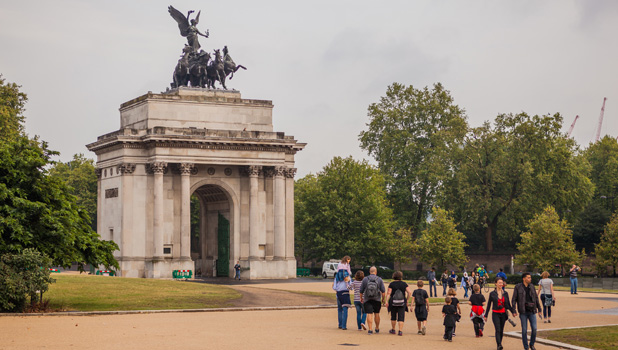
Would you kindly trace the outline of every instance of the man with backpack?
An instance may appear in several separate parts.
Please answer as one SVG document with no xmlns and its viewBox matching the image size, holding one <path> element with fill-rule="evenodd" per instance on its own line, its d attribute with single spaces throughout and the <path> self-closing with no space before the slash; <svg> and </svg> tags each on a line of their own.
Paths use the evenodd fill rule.
<svg viewBox="0 0 618 350">
<path fill-rule="evenodd" d="M 379 315 L 381 307 L 385 300 L 385 295 L 386 289 L 383 280 L 377 276 L 377 268 L 373 265 L 369 271 L 370 274 L 363 279 L 360 289 L 361 297 L 361 303 L 363 304 L 367 318 L 368 334 L 373 334 L 373 323 L 375 319 L 375 333 L 379 333 L 380 315 Z"/>
</svg>

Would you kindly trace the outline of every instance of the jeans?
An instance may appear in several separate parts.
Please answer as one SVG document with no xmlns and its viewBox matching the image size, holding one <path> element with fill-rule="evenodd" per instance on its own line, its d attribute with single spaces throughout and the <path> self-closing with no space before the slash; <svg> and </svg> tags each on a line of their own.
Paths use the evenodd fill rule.
<svg viewBox="0 0 618 350">
<path fill-rule="evenodd" d="M 464 298 L 468 298 L 468 289 L 469 289 L 467 285 L 466 285 L 461 288 L 463 288 L 465 293 Z"/>
<path fill-rule="evenodd" d="M 437 297 L 437 291 L 436 282 L 434 281 L 429 281 L 430 297 Z M 432 288 L 433 286 L 433 290 Z"/>
<path fill-rule="evenodd" d="M 445 284 L 444 281 L 442 284 L 443 288 L 443 296 L 446 296 L 446 291 L 448 286 L 446 282 Z"/>
<path fill-rule="evenodd" d="M 502 313 L 492 312 L 492 321 L 494 325 L 495 331 L 495 339 L 498 346 L 500 346 L 503 338 L 504 327 L 507 320 L 507 316 L 506 312 Z"/>
<path fill-rule="evenodd" d="M 525 313 L 519 315 L 521 323 L 522 329 L 522 342 L 525 350 L 529 349 L 529 345 L 534 346 L 536 338 L 537 328 L 537 317 L 535 313 Z M 528 321 L 530 322 L 531 330 L 530 341 L 528 346 L 527 331 Z"/>
<path fill-rule="evenodd" d="M 235 274 L 234 279 L 236 279 L 240 280 L 240 270 L 235 270 Z"/>
<path fill-rule="evenodd" d="M 545 300 L 548 299 L 553 299 L 551 294 L 547 295 L 548 294 L 541 294 L 540 298 L 543 305 L 543 317 L 546 318 L 551 318 L 551 306 L 545 306 Z"/>
<path fill-rule="evenodd" d="M 571 294 L 573 294 L 577 293 L 578 282 L 577 277 L 573 278 L 571 276 L 570 280 L 571 284 Z"/>
<path fill-rule="evenodd" d="M 343 307 L 339 298 L 337 298 L 338 316 L 338 324 L 339 328 L 346 329 L 347 329 L 348 308 L 347 307 Z"/>
<path fill-rule="evenodd" d="M 362 305 L 360 301 L 354 301 L 355 309 L 356 307 L 357 319 L 357 323 L 358 329 L 361 329 L 361 324 L 365 324 L 367 315 L 364 311 L 363 305 Z"/>
</svg>

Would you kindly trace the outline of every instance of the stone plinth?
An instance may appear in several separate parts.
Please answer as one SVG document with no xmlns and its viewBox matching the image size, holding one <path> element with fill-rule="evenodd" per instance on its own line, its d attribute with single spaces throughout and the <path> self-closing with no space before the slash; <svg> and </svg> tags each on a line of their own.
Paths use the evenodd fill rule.
<svg viewBox="0 0 618 350">
<path fill-rule="evenodd" d="M 233 276 L 233 266 L 239 259 L 244 269 L 243 278 L 295 278 L 296 262 L 294 256 L 294 154 L 306 147 L 290 136 L 272 130 L 272 101 L 242 99 L 239 92 L 183 88 L 162 94 L 149 93 L 121 105 L 121 129 L 101 136 L 86 147 L 97 154 L 98 194 L 98 232 L 103 239 L 116 241 L 120 248 L 116 255 L 121 267 L 120 276 L 155 278 L 170 278 L 173 270 L 191 270 L 204 276 L 222 275 Z M 190 227 L 190 197 L 196 195 L 200 203 L 200 230 L 192 234 Z"/>
</svg>

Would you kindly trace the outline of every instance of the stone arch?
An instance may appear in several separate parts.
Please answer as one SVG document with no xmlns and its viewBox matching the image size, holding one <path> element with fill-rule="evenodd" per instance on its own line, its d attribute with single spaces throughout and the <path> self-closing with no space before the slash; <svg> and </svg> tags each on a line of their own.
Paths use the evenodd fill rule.
<svg viewBox="0 0 618 350">
<path fill-rule="evenodd" d="M 200 199 L 200 204 L 205 207 L 208 205 L 207 196 L 214 202 L 220 201 L 223 195 L 229 205 L 230 238 L 229 275 L 231 278 L 233 275 L 233 266 L 237 260 L 240 260 L 240 203 L 238 195 L 234 189 L 227 183 L 218 179 L 212 178 L 207 178 L 196 181 L 190 188 L 191 195 L 197 194 Z M 202 276 L 211 276 L 211 269 L 213 265 L 210 263 L 204 263 L 202 267 Z M 204 218 L 204 212 L 200 215 Z M 206 259 L 206 256 L 202 256 L 202 259 Z"/>
</svg>

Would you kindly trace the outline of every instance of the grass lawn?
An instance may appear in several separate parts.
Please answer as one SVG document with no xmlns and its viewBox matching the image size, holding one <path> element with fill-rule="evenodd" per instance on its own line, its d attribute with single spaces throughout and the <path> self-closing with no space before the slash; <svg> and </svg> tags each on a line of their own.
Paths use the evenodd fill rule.
<svg viewBox="0 0 618 350">
<path fill-rule="evenodd" d="M 44 299 L 50 299 L 50 306 L 53 310 L 76 311 L 102 311 L 135 310 L 188 309 L 228 307 L 231 301 L 241 297 L 240 293 L 228 287 L 197 283 L 187 283 L 179 281 L 113 277 L 86 275 L 73 275 L 57 274 L 51 277 L 56 278 L 56 283 L 50 285 L 49 291 L 44 294 Z"/>
<path fill-rule="evenodd" d="M 574 329 L 569 329 L 553 331 L 539 331 L 538 336 L 543 338 L 593 349 L 604 350 L 613 350 L 618 348 L 618 326 L 608 326 L 606 327 L 597 327 Z"/>
<path fill-rule="evenodd" d="M 579 288 L 578 286 L 577 291 L 580 292 L 594 292 L 603 293 L 618 294 L 618 290 L 606 289 L 585 288 Z M 570 291 L 570 287 L 568 286 L 554 286 L 554 290 L 561 291 Z"/>
</svg>

